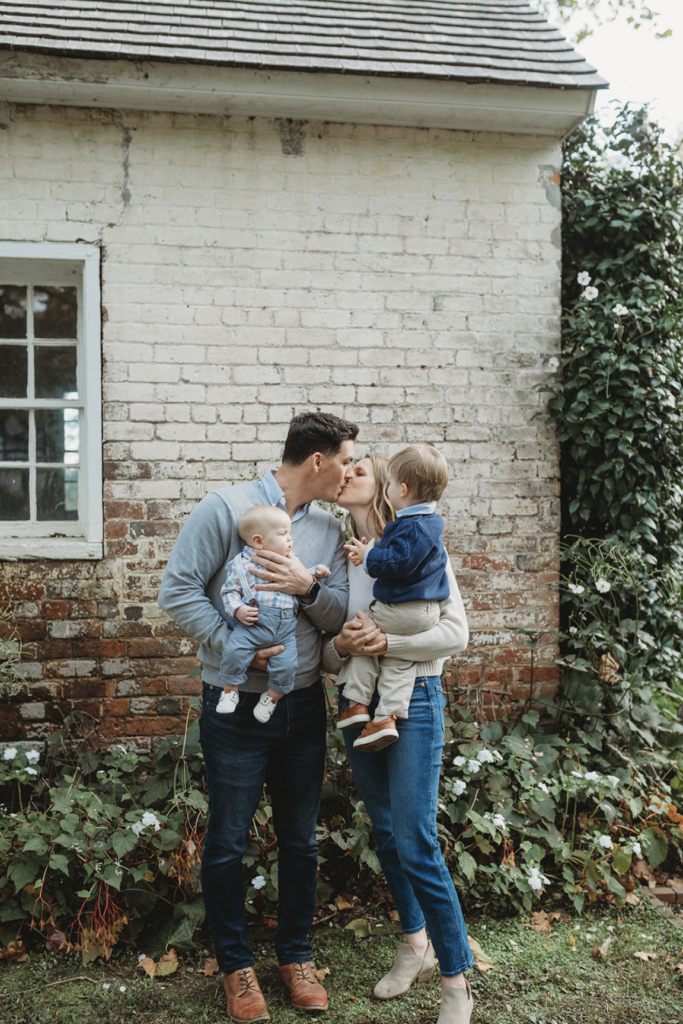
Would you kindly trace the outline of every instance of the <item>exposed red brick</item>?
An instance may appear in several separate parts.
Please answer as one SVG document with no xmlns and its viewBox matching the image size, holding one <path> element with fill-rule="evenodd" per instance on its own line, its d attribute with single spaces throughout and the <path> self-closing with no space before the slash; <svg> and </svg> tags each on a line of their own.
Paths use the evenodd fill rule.
<svg viewBox="0 0 683 1024">
<path fill-rule="evenodd" d="M 117 717 L 126 716 L 129 712 L 129 701 L 124 698 L 119 698 L 115 699 L 108 699 L 103 702 L 103 714 L 105 718 L 110 717 Z"/>
</svg>

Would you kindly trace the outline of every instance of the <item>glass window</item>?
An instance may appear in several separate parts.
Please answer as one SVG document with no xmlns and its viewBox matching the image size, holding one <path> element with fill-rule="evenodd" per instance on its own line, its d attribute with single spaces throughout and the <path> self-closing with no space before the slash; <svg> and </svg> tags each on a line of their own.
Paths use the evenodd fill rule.
<svg viewBox="0 0 683 1024">
<path fill-rule="evenodd" d="M 0 259 L 0 454 L 0 521 L 22 523 L 77 522 L 79 518 L 80 420 L 83 413 L 79 401 L 78 289 L 74 286 L 53 285 L 38 278 L 33 284 L 19 285 L 2 282 L 2 263 Z M 11 405 L 21 399 L 21 405 Z"/>
</svg>

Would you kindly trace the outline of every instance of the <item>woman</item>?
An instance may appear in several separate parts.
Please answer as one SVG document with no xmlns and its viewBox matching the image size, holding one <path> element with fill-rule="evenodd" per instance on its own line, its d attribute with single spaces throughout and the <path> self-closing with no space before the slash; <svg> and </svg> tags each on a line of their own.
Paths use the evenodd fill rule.
<svg viewBox="0 0 683 1024">
<path fill-rule="evenodd" d="M 445 658 L 466 648 L 468 637 L 466 617 L 450 562 L 447 568 L 451 596 L 441 604 L 441 618 L 434 628 L 413 636 L 388 636 L 380 632 L 367 613 L 372 597 L 373 580 L 349 561 L 349 614 L 355 616 L 324 647 L 323 664 L 326 671 L 338 674 L 338 685 L 343 685 L 347 659 L 354 654 L 380 655 L 389 651 L 416 662 L 416 679 L 407 719 L 397 721 L 401 740 L 374 754 L 353 748 L 354 730 L 344 730 L 347 753 L 359 791 L 372 821 L 379 859 L 397 909 L 405 938 L 390 971 L 377 985 L 373 993 L 379 999 L 390 999 L 406 993 L 413 981 L 428 981 L 432 977 L 437 954 L 442 978 L 441 1009 L 437 1024 L 469 1024 L 472 1008 L 471 989 L 463 973 L 474 965 L 459 901 L 438 842 L 436 819 L 441 759 L 444 736 L 444 697 L 439 676 Z M 347 482 L 337 502 L 349 512 L 349 523 L 356 537 L 379 540 L 393 512 L 384 495 L 388 479 L 386 459 L 369 454 L 355 465 L 353 478 Z M 340 712 L 346 699 L 340 694 Z"/>
</svg>

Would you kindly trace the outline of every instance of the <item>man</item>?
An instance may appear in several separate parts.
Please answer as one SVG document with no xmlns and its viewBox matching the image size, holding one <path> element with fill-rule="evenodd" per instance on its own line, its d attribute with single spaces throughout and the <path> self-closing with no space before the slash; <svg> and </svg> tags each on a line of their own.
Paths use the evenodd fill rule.
<svg viewBox="0 0 683 1024">
<path fill-rule="evenodd" d="M 177 540 L 164 575 L 159 598 L 160 606 L 191 636 L 200 641 L 199 658 L 202 664 L 203 704 L 200 733 L 208 780 L 210 816 L 202 860 L 203 896 L 232 1019 L 241 1022 L 270 1019 L 253 967 L 254 959 L 247 940 L 242 861 L 253 816 L 267 782 L 279 846 L 279 909 L 275 945 L 281 973 L 295 1006 L 307 1010 L 327 1010 L 327 995 L 312 973 L 309 931 L 315 910 L 317 878 L 317 848 L 315 830 L 325 762 L 326 710 L 320 675 L 321 632 L 336 633 L 344 622 L 349 599 L 342 530 L 333 516 L 310 504 L 316 499 L 334 502 L 352 473 L 353 445 L 359 427 L 330 414 L 302 413 L 291 421 L 280 468 L 257 481 L 222 488 L 211 493 L 192 511 Z M 293 555 L 259 555 L 261 588 L 297 595 L 301 607 L 296 630 L 298 666 L 294 690 L 282 698 L 268 724 L 256 721 L 252 709 L 267 686 L 267 659 L 284 649 L 279 646 L 260 651 L 252 663 L 237 710 L 228 716 L 215 713 L 222 689 L 217 678 L 221 656 L 231 628 L 219 593 L 225 577 L 224 565 L 244 547 L 236 529 L 239 519 L 248 508 L 265 503 L 285 509 L 292 521 Z M 327 563 L 332 573 L 322 586 L 304 566 Z"/>
</svg>

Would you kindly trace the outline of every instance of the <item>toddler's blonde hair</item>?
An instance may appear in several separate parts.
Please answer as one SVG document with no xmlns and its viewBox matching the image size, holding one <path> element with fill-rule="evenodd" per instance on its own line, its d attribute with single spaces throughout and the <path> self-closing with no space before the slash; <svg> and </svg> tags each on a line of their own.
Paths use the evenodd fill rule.
<svg viewBox="0 0 683 1024">
<path fill-rule="evenodd" d="M 439 501 L 448 483 L 448 469 L 446 459 L 432 444 L 423 443 L 406 447 L 389 460 L 388 471 L 396 482 L 400 484 L 404 483 L 410 490 L 412 499 L 426 502 Z"/>
</svg>

